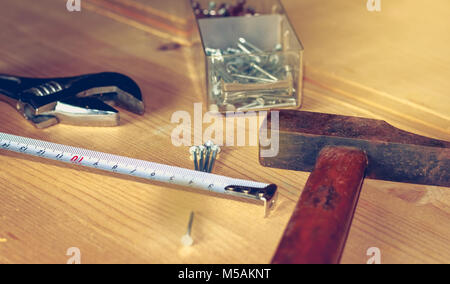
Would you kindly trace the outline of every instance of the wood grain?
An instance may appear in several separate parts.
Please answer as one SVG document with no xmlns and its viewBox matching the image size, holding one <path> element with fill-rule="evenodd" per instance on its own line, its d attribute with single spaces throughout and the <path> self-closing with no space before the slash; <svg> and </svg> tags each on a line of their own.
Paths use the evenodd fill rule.
<svg viewBox="0 0 450 284">
<path fill-rule="evenodd" d="M 0 158 L 0 263 L 65 263 L 68 259 L 66 252 L 69 247 L 80 247 L 83 263 L 269 263 L 309 174 L 265 168 L 258 165 L 258 147 L 226 147 L 215 168 L 216 173 L 234 177 L 277 183 L 281 191 L 280 204 L 269 219 L 262 219 L 260 206 L 210 196 L 197 192 L 151 184 L 45 162 L 1 151 Z M 187 147 L 173 147 L 169 136 L 176 125 L 170 123 L 173 112 L 181 110 L 193 113 L 193 103 L 203 101 L 203 95 L 194 83 L 188 47 L 161 52 L 158 48 L 172 41 L 154 36 L 143 28 L 85 9 L 79 13 L 68 13 L 63 2 L 54 0 L 24 1 L 3 0 L 0 6 L 1 23 L 0 72 L 28 76 L 64 76 L 103 71 L 115 71 L 127 74 L 136 80 L 143 90 L 147 113 L 141 117 L 121 110 L 122 126 L 115 128 L 89 128 L 61 125 L 39 131 L 23 120 L 15 110 L 6 104 L 0 104 L 0 131 L 80 147 L 189 168 L 193 166 L 189 159 Z M 436 31 L 425 37 L 427 28 L 419 28 L 419 38 L 412 42 L 414 29 L 410 28 L 404 41 L 396 40 L 395 35 L 402 34 L 402 27 L 394 16 L 409 14 L 403 10 L 393 16 L 388 3 L 384 9 L 391 25 L 381 25 L 382 15 L 366 14 L 362 5 L 330 1 L 303 1 L 285 0 L 285 5 L 307 49 L 306 73 L 316 70 L 319 75 L 306 77 L 304 109 L 308 110 L 385 119 L 399 128 L 450 141 L 448 130 L 448 71 L 447 36 Z M 450 196 L 447 189 L 366 180 L 342 261 L 346 263 L 366 263 L 366 250 L 371 247 L 380 247 L 383 263 L 450 263 Z M 324 79 L 337 75 L 340 80 L 330 80 L 333 84 L 347 79 L 358 86 L 357 90 L 368 88 L 425 108 L 434 116 L 422 115 L 419 107 L 404 108 L 383 103 L 388 99 L 376 97 L 371 101 L 348 89 L 349 83 L 336 89 Z M 365 17 L 378 17 L 369 23 L 396 33 L 391 35 L 383 34 L 368 44 L 365 36 Z M 180 238 L 185 232 L 191 210 L 196 212 L 193 230 L 194 246 L 182 249 Z M 426 14 L 438 24 L 449 6 L 445 1 L 431 2 Z M 436 38 L 435 51 L 425 50 L 425 42 Z M 349 33 L 349 26 L 360 31 L 356 35 Z M 355 10 L 361 13 L 359 18 L 350 13 Z"/>
<path fill-rule="evenodd" d="M 358 202 L 366 168 L 368 164 L 367 154 L 360 149 L 351 147 L 333 147 L 325 147 L 319 154 L 315 168 L 308 180 L 298 203 L 288 224 L 272 261 L 273 264 L 339 264 L 351 226 L 354 213 Z"/>
<path fill-rule="evenodd" d="M 430 3 L 420 0 L 382 1 L 382 12 L 369 12 L 363 2 L 331 0 L 307 1 L 293 1 L 285 0 L 283 2 L 305 47 L 306 80 L 317 86 L 333 92 L 335 97 L 366 105 L 370 108 L 377 109 L 389 115 L 394 114 L 412 122 L 419 128 L 425 128 L 449 139 L 450 131 L 450 104 L 448 100 L 448 91 L 450 86 L 445 74 L 450 72 L 450 56 L 447 51 L 450 44 L 450 35 L 448 31 L 448 17 L 450 6 L 446 0 L 434 1 Z"/>
</svg>

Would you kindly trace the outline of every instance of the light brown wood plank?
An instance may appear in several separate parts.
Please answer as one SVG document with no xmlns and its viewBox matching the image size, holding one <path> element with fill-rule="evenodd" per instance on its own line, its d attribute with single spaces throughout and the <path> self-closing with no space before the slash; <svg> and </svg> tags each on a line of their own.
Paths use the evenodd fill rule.
<svg viewBox="0 0 450 284">
<path fill-rule="evenodd" d="M 444 0 L 430 2 L 418 0 L 382 1 L 382 12 L 369 12 L 366 7 L 367 1 L 344 1 L 332 0 L 306 1 L 284 0 L 283 2 L 298 33 L 305 47 L 306 78 L 318 86 L 334 91 L 336 96 L 345 98 L 350 96 L 354 101 L 363 101 L 389 112 L 401 114 L 417 124 L 422 124 L 446 134 L 450 134 L 450 106 L 449 95 L 450 84 L 447 78 L 450 71 L 450 57 L 448 50 L 450 39 L 448 20 L 450 5 Z"/>
<path fill-rule="evenodd" d="M 268 220 L 261 218 L 261 206 L 216 197 L 192 191 L 113 176 L 4 152 L 0 152 L 0 263 L 65 263 L 68 258 L 65 254 L 69 247 L 81 248 L 82 263 L 269 263 L 309 174 L 261 167 L 258 162 L 258 149 L 254 147 L 226 147 L 217 164 L 215 173 L 236 177 L 276 183 L 280 186 L 281 195 L 279 205 Z M 65 76 L 108 70 L 122 72 L 134 78 L 142 88 L 147 111 L 143 117 L 121 110 L 122 126 L 115 128 L 89 128 L 61 125 L 38 131 L 9 106 L 0 102 L 0 131 L 80 147 L 189 168 L 193 166 L 189 159 L 187 147 L 173 147 L 169 136 L 176 125 L 169 123 L 173 112 L 183 110 L 193 113 L 193 103 L 203 101 L 203 95 L 194 83 L 188 47 L 166 52 L 159 51 L 158 47 L 171 41 L 152 35 L 139 28 L 86 9 L 79 13 L 68 13 L 63 2 L 54 0 L 20 1 L 4 0 L 0 5 L 1 23 L 0 72 L 31 76 Z M 304 110 L 309 110 L 384 119 L 407 130 L 443 139 L 449 139 L 444 123 L 448 113 L 442 112 L 449 103 L 448 96 L 441 96 L 448 84 L 441 78 L 450 72 L 445 65 L 444 38 L 437 48 L 441 53 L 426 57 L 424 52 L 414 60 L 436 67 L 425 80 L 431 87 L 426 105 L 421 94 L 404 90 L 410 75 L 394 80 L 411 50 L 401 54 L 401 42 L 394 41 L 390 56 L 402 55 L 394 70 L 386 70 L 387 62 L 382 66 L 388 81 L 376 76 L 368 76 L 371 81 L 364 81 L 365 56 L 352 55 L 351 43 L 341 39 L 348 32 L 353 5 L 332 1 L 285 1 L 285 3 L 307 49 L 307 74 L 317 70 L 317 74 L 306 78 Z M 376 181 L 366 181 L 343 260 L 344 263 L 366 263 L 366 249 L 377 245 L 382 251 L 382 261 L 396 263 L 448 263 L 450 259 L 450 196 L 447 189 Z M 430 109 L 437 114 L 430 120 L 409 109 L 395 111 L 394 107 L 383 108 L 381 103 L 352 99 L 360 94 L 348 88 L 349 84 L 333 88 L 343 78 L 358 86 L 357 90 L 368 88 L 389 94 L 398 93 L 398 98 Z M 180 238 L 185 232 L 191 210 L 197 212 L 193 230 L 194 246 L 187 249 L 181 247 Z M 335 34 L 324 29 L 321 39 L 313 31 L 344 19 L 347 26 L 332 26 L 340 30 Z M 374 57 L 367 70 L 377 71 L 374 64 L 381 57 Z M 365 42 L 364 32 L 359 32 L 356 42 Z M 362 22 L 366 11 L 356 8 L 362 15 L 354 20 Z M 367 51 L 369 57 L 380 51 L 374 47 Z M 336 52 L 333 60 L 324 60 L 331 51 Z M 417 52 L 425 51 L 424 44 L 418 44 Z M 383 48 L 390 44 L 387 40 L 378 46 Z M 429 8 L 439 4 L 447 7 L 443 1 L 438 1 Z M 435 79 L 431 74 L 444 74 Z M 415 117 L 420 123 L 416 124 L 410 117 Z M 413 69 L 408 64 L 404 70 Z M 393 31 L 401 32 L 400 26 Z"/>
</svg>

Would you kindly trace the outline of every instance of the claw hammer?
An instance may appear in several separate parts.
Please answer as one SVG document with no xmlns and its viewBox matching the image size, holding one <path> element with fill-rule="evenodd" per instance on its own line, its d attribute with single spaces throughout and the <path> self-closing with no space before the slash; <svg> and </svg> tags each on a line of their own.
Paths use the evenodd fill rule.
<svg viewBox="0 0 450 284">
<path fill-rule="evenodd" d="M 335 264 L 340 262 L 359 197 L 362 185 L 365 178 L 399 182 L 450 187 L 450 143 L 421 136 L 397 129 L 383 121 L 354 117 L 290 110 L 279 111 L 279 134 L 279 154 L 275 157 L 263 157 L 260 152 L 260 162 L 263 166 L 300 171 L 312 171 L 272 261 L 275 264 Z M 268 129 L 272 129 L 272 135 L 277 135 L 271 125 L 271 116 L 269 115 L 265 124 Z M 260 150 L 266 150 L 261 144 Z"/>
</svg>

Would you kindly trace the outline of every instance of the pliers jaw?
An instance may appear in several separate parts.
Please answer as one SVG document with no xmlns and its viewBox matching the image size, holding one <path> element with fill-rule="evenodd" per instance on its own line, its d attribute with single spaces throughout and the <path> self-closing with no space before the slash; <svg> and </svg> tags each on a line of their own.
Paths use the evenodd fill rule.
<svg viewBox="0 0 450 284">
<path fill-rule="evenodd" d="M 141 92 L 137 84 L 127 76 L 117 73 L 100 73 L 67 78 L 38 79 L 7 76 L 0 76 L 0 98 L 14 106 L 23 116 L 38 128 L 45 128 L 60 123 L 83 126 L 119 126 L 120 119 L 119 112 L 110 105 L 117 105 L 137 114 L 144 114 L 144 107 Z"/>
</svg>

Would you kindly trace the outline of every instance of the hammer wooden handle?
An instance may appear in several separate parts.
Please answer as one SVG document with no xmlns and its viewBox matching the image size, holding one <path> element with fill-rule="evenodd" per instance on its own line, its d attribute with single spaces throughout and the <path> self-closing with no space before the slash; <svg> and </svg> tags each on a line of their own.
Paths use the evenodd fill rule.
<svg viewBox="0 0 450 284">
<path fill-rule="evenodd" d="M 346 147 L 329 147 L 323 149 L 317 161 L 315 169 L 312 173 L 286 229 L 272 263 L 277 264 L 334 264 L 339 263 L 350 228 L 364 178 L 365 171 L 368 161 L 366 154 L 359 149 Z"/>
</svg>

